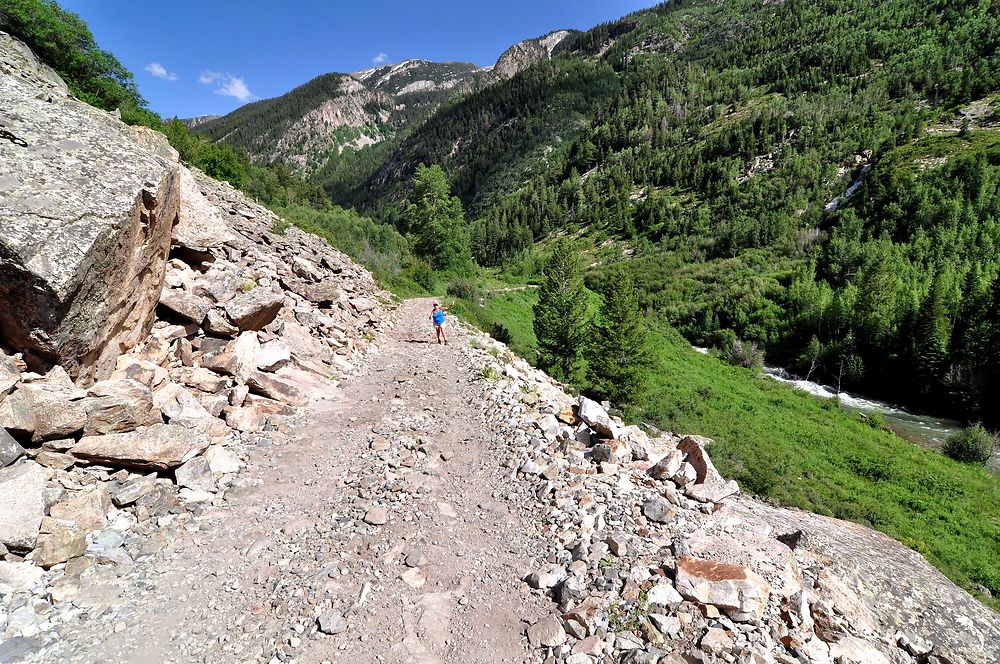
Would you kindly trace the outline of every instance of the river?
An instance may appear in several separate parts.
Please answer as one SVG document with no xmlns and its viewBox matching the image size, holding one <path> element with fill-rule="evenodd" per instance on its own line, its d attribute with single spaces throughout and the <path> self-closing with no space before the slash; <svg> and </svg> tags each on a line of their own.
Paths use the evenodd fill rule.
<svg viewBox="0 0 1000 664">
<path fill-rule="evenodd" d="M 886 426 L 902 438 L 923 447 L 937 451 L 941 450 L 948 436 L 963 429 L 963 424 L 957 420 L 942 418 L 914 412 L 895 405 L 850 394 L 846 392 L 839 392 L 840 403 L 848 409 L 864 413 L 875 412 L 880 414 Z M 782 368 L 765 365 L 764 373 L 771 378 L 821 398 L 833 398 L 839 396 L 835 388 L 799 378 L 791 374 Z M 994 455 L 987 465 L 993 472 L 1000 472 L 1000 453 Z M 693 347 L 698 353 L 709 354 L 708 348 Z"/>
</svg>

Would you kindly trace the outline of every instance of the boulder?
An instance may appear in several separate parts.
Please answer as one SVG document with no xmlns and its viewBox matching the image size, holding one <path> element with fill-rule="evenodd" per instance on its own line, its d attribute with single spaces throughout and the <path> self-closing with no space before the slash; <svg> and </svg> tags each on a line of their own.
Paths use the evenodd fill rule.
<svg viewBox="0 0 1000 664">
<path fill-rule="evenodd" d="M 195 179 L 187 168 L 181 167 L 179 175 L 179 190 L 180 202 L 177 221 L 172 231 L 171 240 L 174 245 L 198 251 L 204 251 L 231 242 L 234 238 L 220 212 L 218 207 L 209 202 L 202 193 Z"/>
<path fill-rule="evenodd" d="M 216 486 L 210 466 L 205 456 L 197 456 L 175 469 L 175 477 L 178 486 L 198 491 L 212 492 L 216 491 Z"/>
<path fill-rule="evenodd" d="M 263 328 L 273 321 L 284 304 L 284 296 L 263 287 L 258 286 L 228 302 L 224 306 L 227 315 L 234 325 L 242 331 L 251 330 L 255 331 Z"/>
<path fill-rule="evenodd" d="M 202 404 L 198 397 L 182 386 L 175 383 L 170 383 L 154 394 L 154 402 L 169 423 L 192 429 L 215 437 L 227 435 L 228 431 L 223 422 L 211 414 Z"/>
<path fill-rule="evenodd" d="M 609 438 L 616 439 L 619 437 L 620 429 L 607 412 L 600 404 L 588 398 L 581 396 L 579 402 L 579 417 L 593 429 L 603 436 Z"/>
<path fill-rule="evenodd" d="M 328 376 L 333 356 L 333 351 L 310 332 L 308 328 L 293 322 L 286 322 L 281 328 L 281 339 L 288 348 L 292 360 L 301 368 Z"/>
<path fill-rule="evenodd" d="M 685 494 L 695 500 L 704 503 L 720 503 L 727 498 L 739 494 L 740 490 L 738 484 L 734 479 L 727 482 L 718 483 L 688 484 L 685 488 Z"/>
<path fill-rule="evenodd" d="M 134 503 L 147 494 L 154 490 L 157 476 L 154 472 L 144 476 L 134 478 L 112 486 L 109 493 L 113 504 L 118 507 L 124 507 Z"/>
<path fill-rule="evenodd" d="M 107 514 L 112 508 L 111 496 L 103 489 L 99 488 L 94 490 L 74 492 L 68 497 L 52 506 L 49 513 L 51 517 L 72 523 L 78 528 L 86 533 L 104 528 L 107 524 Z"/>
<path fill-rule="evenodd" d="M 203 325 L 205 331 L 209 334 L 225 337 L 235 337 L 239 332 L 239 328 L 231 324 L 223 312 L 218 309 L 213 308 L 208 313 Z"/>
<path fill-rule="evenodd" d="M 683 453 L 679 450 L 674 449 L 647 470 L 648 474 L 652 477 L 659 480 L 664 480 L 671 479 L 680 469 L 682 463 Z"/>
<path fill-rule="evenodd" d="M 206 459 L 213 474 L 218 475 L 230 474 L 238 472 L 243 465 L 239 458 L 229 448 L 218 445 L 213 445 L 203 454 Z"/>
<path fill-rule="evenodd" d="M 260 346 L 260 349 L 256 356 L 256 365 L 258 369 L 268 372 L 273 372 L 287 365 L 291 358 L 290 348 L 281 339 L 273 339 Z"/>
<path fill-rule="evenodd" d="M 45 504 L 44 495 L 46 474 L 42 467 L 32 462 L 22 462 L 0 470 L 0 543 L 16 551 L 30 550 L 34 547 L 42 519 L 45 513 Z"/>
<path fill-rule="evenodd" d="M 713 441 L 699 436 L 685 436 L 678 444 L 678 448 L 685 456 L 685 461 L 693 466 L 697 474 L 696 483 L 724 484 L 725 480 L 715 467 L 705 448 Z"/>
<path fill-rule="evenodd" d="M 232 352 L 235 359 L 235 372 L 234 376 L 238 382 L 245 383 L 249 374 L 257 370 L 257 355 L 260 350 L 260 346 L 256 331 L 241 332 L 236 341 L 233 345 Z"/>
<path fill-rule="evenodd" d="M 42 579 L 44 573 L 41 567 L 25 562 L 8 562 L 0 561 L 0 595 L 6 595 L 20 591 L 29 590 Z"/>
<path fill-rule="evenodd" d="M 46 369 L 58 362 L 86 383 L 109 376 L 122 349 L 133 348 L 151 330 L 171 234 L 179 203 L 178 165 L 140 145 L 122 123 L 107 114 L 69 96 L 42 95 L 32 81 L 20 76 L 1 76 L 0 99 L 4 100 L 5 129 L 28 142 L 26 147 L 5 141 L 0 147 L 2 205 L 0 209 L 0 311 L 0 342 L 24 351 L 24 359 L 32 370 Z M 5 35 L 4 46 L 14 41 Z"/>
<path fill-rule="evenodd" d="M 209 312 L 213 307 L 212 303 L 205 299 L 178 289 L 164 288 L 160 296 L 159 303 L 169 311 L 184 319 L 199 325 L 204 321 Z"/>
<path fill-rule="evenodd" d="M 88 461 L 116 466 L 165 470 L 177 467 L 189 458 L 205 450 L 209 444 L 209 438 L 204 434 L 176 424 L 160 424 L 147 427 L 143 427 L 132 432 L 82 438 L 72 450 L 74 456 Z"/>
<path fill-rule="evenodd" d="M 5 400 L 13 417 L 10 421 L 0 423 L 9 429 L 31 435 L 32 442 L 38 443 L 43 441 L 68 437 L 82 430 L 87 422 L 87 414 L 80 399 L 81 393 L 63 386 L 42 381 L 37 383 L 23 384 Z"/>
<path fill-rule="evenodd" d="M 546 616 L 527 629 L 527 635 L 530 643 L 537 648 L 552 647 L 562 646 L 567 640 L 567 635 L 560 620 L 554 616 Z"/>
<path fill-rule="evenodd" d="M 743 566 L 706 560 L 689 556 L 682 556 L 677 559 L 675 583 L 680 594 L 690 600 L 717 607 L 726 611 L 734 620 L 741 621 L 759 620 L 763 616 L 771 590 L 770 585 L 759 575 Z"/>
<path fill-rule="evenodd" d="M 246 383 L 251 391 L 269 398 L 278 401 L 294 406 L 305 406 L 309 401 L 309 397 L 298 388 L 280 377 L 258 371 L 255 371 L 248 376 Z"/>
<path fill-rule="evenodd" d="M 0 428 L 0 469 L 10 465 L 24 454 L 24 450 L 12 436 L 8 433 L 6 429 Z"/>
<path fill-rule="evenodd" d="M 163 422 L 159 409 L 154 405 L 152 393 L 148 385 L 133 379 L 124 378 L 101 381 L 93 385 L 87 392 L 88 396 L 82 403 L 87 415 L 87 422 L 84 428 L 84 435 L 96 435 L 131 431 L 141 426 L 147 426 Z"/>
<path fill-rule="evenodd" d="M 180 378 L 181 382 L 188 386 L 209 394 L 217 394 L 225 390 L 229 382 L 227 379 L 208 369 L 201 367 L 193 367 L 183 371 Z"/>
<path fill-rule="evenodd" d="M 51 519 L 52 525 L 48 528 L 49 532 L 39 536 L 37 545 L 30 555 L 28 559 L 45 569 L 82 555 L 87 550 L 86 533 L 71 523 Z"/>
</svg>

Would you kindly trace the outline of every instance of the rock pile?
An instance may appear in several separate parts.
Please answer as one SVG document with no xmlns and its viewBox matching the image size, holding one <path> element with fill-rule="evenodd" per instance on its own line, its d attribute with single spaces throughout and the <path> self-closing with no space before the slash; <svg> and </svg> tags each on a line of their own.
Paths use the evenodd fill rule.
<svg viewBox="0 0 1000 664">
<path fill-rule="evenodd" d="M 868 540 L 883 545 L 883 554 L 910 562 L 905 575 L 915 583 L 895 594 L 921 596 L 926 603 L 894 600 L 887 609 L 888 587 L 899 587 L 899 579 L 878 570 L 879 561 L 855 561 L 845 552 L 835 567 L 819 542 L 831 530 L 822 517 L 771 507 L 740 495 L 737 482 L 724 480 L 710 459 L 711 439 L 662 433 L 652 436 L 609 415 L 604 407 L 586 398 L 572 399 L 552 380 L 487 337 L 480 337 L 479 360 L 500 378 L 486 396 L 491 404 L 485 415 L 497 433 L 498 452 L 509 455 L 508 467 L 521 482 L 508 497 L 538 514 L 537 559 L 523 580 L 531 589 L 552 599 L 553 613 L 528 626 L 526 636 L 550 663 L 591 664 L 602 662 L 681 664 L 696 662 L 749 662 L 755 664 L 850 664 L 991 662 L 998 656 L 998 622 L 994 614 L 945 579 L 918 556 L 886 537 L 855 525 L 825 519 L 848 533 L 864 531 Z M 934 577 L 930 589 L 948 608 L 952 620 L 926 618 L 937 611 L 919 582 L 921 575 Z M 862 574 L 846 572 L 851 567 L 865 570 Z"/>
<path fill-rule="evenodd" d="M 0 640 L 44 636 L 54 606 L 72 614 L 96 609 L 72 604 L 80 588 L 125 571 L 165 543 L 174 528 L 242 482 L 237 475 L 245 447 L 286 428 L 301 406 L 326 394 L 373 346 L 373 337 L 391 323 L 384 306 L 390 301 L 366 271 L 319 239 L 293 228 L 277 235 L 278 218 L 232 188 L 182 166 L 161 135 L 134 132 L 116 119 L 69 98 L 55 82 L 41 95 L 37 83 L 54 77 L 14 40 L 0 32 L 0 96 L 7 100 L 0 122 L 27 144 L 0 142 L 0 244 L 0 308 L 1 337 L 8 350 L 0 358 Z"/>
</svg>

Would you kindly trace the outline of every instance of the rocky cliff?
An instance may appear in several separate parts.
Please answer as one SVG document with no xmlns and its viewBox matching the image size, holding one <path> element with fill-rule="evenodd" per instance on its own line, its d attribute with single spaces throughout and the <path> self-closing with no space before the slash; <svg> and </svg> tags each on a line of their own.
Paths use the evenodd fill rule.
<svg viewBox="0 0 1000 664">
<path fill-rule="evenodd" d="M 156 532 L 155 517 L 183 503 L 200 505 L 237 480 L 240 446 L 256 437 L 276 435 L 305 405 L 352 372 L 386 322 L 387 297 L 368 272 L 318 238 L 281 225 L 278 218 L 231 187 L 183 167 L 161 134 L 124 125 L 117 118 L 70 98 L 63 83 L 19 42 L 0 32 L 0 345 L 0 557 L 0 591 L 5 601 L 44 571 L 88 555 L 131 560 Z M 109 534 L 115 545 L 105 548 L 87 534 L 109 527 L 109 515 L 124 527 Z"/>
</svg>

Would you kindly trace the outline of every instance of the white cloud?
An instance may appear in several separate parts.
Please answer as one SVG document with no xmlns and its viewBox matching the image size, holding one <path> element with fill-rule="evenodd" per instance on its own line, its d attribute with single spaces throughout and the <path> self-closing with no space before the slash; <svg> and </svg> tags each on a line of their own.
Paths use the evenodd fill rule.
<svg viewBox="0 0 1000 664">
<path fill-rule="evenodd" d="M 383 65 L 389 62 L 389 55 L 385 52 L 380 52 L 374 57 L 372 61 L 374 65 L 378 66 Z"/>
<path fill-rule="evenodd" d="M 198 82 L 202 84 L 210 84 L 220 79 L 223 75 L 219 72 L 203 71 L 199 77 Z"/>
<path fill-rule="evenodd" d="M 235 76 L 229 73 L 218 72 L 206 70 L 201 73 L 198 79 L 199 83 L 206 85 L 218 83 L 219 86 L 214 93 L 224 96 L 230 96 L 242 102 L 245 102 L 255 97 L 248 87 L 243 77 Z"/>
<path fill-rule="evenodd" d="M 152 62 L 146 65 L 145 70 L 153 76 L 168 81 L 176 81 L 179 77 L 174 73 L 170 72 L 161 64 L 157 62 Z"/>
</svg>

